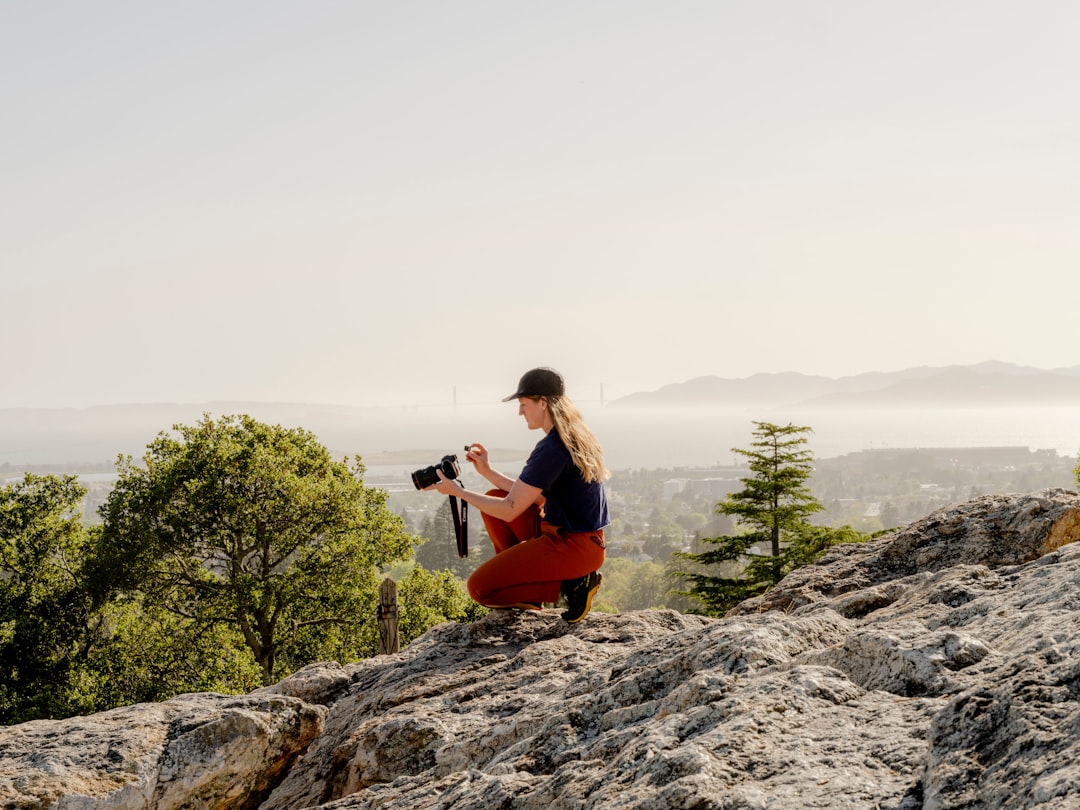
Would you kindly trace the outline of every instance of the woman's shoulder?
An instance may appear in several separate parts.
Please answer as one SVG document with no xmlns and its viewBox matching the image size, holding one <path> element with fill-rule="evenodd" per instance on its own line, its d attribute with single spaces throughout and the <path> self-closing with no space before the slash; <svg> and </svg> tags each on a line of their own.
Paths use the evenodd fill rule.
<svg viewBox="0 0 1080 810">
<path fill-rule="evenodd" d="M 540 439 L 535 445 L 531 455 L 533 459 L 561 457 L 569 458 L 569 452 L 564 443 L 561 437 L 556 430 L 551 430 Z"/>
<path fill-rule="evenodd" d="M 568 452 L 565 443 L 562 438 L 557 429 L 552 429 L 542 437 L 536 446 L 559 450 L 563 452 Z"/>
</svg>

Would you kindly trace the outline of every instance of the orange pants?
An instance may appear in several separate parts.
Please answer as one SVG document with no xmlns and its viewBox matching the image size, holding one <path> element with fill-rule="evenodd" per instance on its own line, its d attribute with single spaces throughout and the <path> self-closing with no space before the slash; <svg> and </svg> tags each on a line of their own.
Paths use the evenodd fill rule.
<svg viewBox="0 0 1080 810">
<path fill-rule="evenodd" d="M 605 558 L 603 531 L 581 532 L 567 532 L 542 520 L 539 507 L 534 504 L 518 517 L 509 522 L 481 513 L 483 520 L 496 552 L 495 556 L 478 567 L 468 579 L 467 588 L 473 600 L 486 607 L 507 607 L 522 603 L 556 603 L 559 598 L 562 581 L 579 578 L 599 569 Z M 490 496 L 506 497 L 506 491 L 497 489 L 487 492 Z"/>
</svg>

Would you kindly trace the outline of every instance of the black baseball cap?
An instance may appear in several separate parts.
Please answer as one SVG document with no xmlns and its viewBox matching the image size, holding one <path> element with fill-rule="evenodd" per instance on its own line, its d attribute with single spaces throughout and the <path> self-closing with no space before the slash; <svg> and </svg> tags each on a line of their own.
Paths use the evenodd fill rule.
<svg viewBox="0 0 1080 810">
<path fill-rule="evenodd" d="M 527 371 L 520 379 L 516 392 L 506 397 L 501 401 L 506 402 L 523 397 L 532 397 L 543 396 L 550 397 L 563 396 L 565 392 L 564 380 L 561 374 L 552 368 L 540 367 Z"/>
</svg>

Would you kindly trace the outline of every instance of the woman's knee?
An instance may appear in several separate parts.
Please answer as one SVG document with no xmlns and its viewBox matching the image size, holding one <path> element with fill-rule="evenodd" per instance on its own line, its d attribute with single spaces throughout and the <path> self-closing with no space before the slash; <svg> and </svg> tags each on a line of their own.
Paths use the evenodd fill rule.
<svg viewBox="0 0 1080 810">
<path fill-rule="evenodd" d="M 484 599 L 487 595 L 486 589 L 482 585 L 475 571 L 469 577 L 466 582 L 466 588 L 471 599 L 478 604 L 484 605 Z"/>
</svg>

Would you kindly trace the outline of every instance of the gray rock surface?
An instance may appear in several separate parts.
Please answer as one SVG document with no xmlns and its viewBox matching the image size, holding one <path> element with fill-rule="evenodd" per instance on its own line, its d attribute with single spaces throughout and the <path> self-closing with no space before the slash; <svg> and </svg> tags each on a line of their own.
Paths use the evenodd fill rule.
<svg viewBox="0 0 1080 810">
<path fill-rule="evenodd" d="M 156 704 L 141 704 L 63 721 L 36 721 L 0 729 L 0 797 L 4 808 L 118 808 L 166 810 L 200 807 L 231 808 L 253 807 L 280 779 L 284 771 L 320 732 L 327 708 L 282 695 L 226 696 L 194 693 Z"/>
<path fill-rule="evenodd" d="M 862 545 L 841 547 L 720 620 L 652 610 L 616 616 L 592 614 L 579 625 L 567 626 L 554 610 L 535 613 L 494 612 L 474 625 L 440 625 L 399 653 L 345 666 L 319 663 L 250 696 L 195 695 L 66 721 L 29 723 L 0 730 L 0 795 L 10 808 L 98 808 L 231 807 L 298 810 L 302 808 L 423 808 L 751 810 L 818 808 L 991 808 L 1080 809 L 1080 544 L 1080 496 L 1059 489 L 1024 495 L 982 497 L 935 512 L 920 522 Z"/>
</svg>

